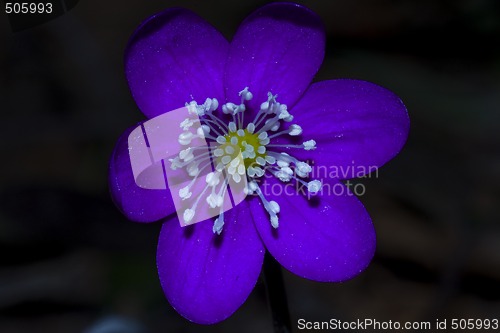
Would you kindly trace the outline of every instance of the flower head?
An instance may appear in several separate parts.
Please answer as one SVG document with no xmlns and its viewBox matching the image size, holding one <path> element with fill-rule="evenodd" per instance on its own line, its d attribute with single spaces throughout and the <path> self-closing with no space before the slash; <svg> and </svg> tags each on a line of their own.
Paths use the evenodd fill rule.
<svg viewBox="0 0 500 333">
<path fill-rule="evenodd" d="M 319 281 L 344 281 L 360 273 L 370 263 L 375 247 L 375 232 L 370 218 L 363 206 L 341 181 L 352 177 L 350 172 L 330 174 L 315 173 L 315 169 L 365 170 L 382 165 L 398 153 L 407 138 L 409 122 L 405 107 L 396 95 L 372 83 L 353 80 L 333 80 L 310 84 L 323 59 L 325 44 L 324 28 L 316 14 L 297 4 L 279 3 L 264 6 L 245 19 L 230 43 L 202 18 L 189 11 L 177 8 L 165 10 L 142 23 L 131 38 L 125 54 L 126 75 L 134 99 L 146 117 L 153 118 L 187 104 L 201 121 L 196 132 L 193 120 L 187 119 L 178 124 L 184 131 L 177 142 L 187 148 L 163 165 L 176 170 L 185 170 L 193 179 L 199 177 L 208 157 L 216 162 L 215 170 L 205 175 L 203 189 L 198 191 L 189 185 L 176 191 L 143 189 L 135 184 L 127 144 L 130 129 L 119 139 L 110 162 L 110 189 L 115 203 L 130 220 L 150 222 L 165 218 L 158 243 L 157 264 L 162 287 L 168 300 L 182 316 L 199 323 L 215 323 L 228 317 L 245 301 L 257 281 L 266 249 L 287 269 L 300 276 Z M 212 209 L 222 208 L 225 195 L 223 183 L 228 179 L 238 183 L 246 179 L 248 197 L 234 209 L 219 212 L 218 217 L 182 228 L 176 221 L 173 197 L 193 201 L 193 205 L 180 214 L 186 224 L 192 221 L 200 204 L 205 203 Z M 201 137 L 213 143 L 205 158 L 188 146 L 195 137 Z"/>
</svg>

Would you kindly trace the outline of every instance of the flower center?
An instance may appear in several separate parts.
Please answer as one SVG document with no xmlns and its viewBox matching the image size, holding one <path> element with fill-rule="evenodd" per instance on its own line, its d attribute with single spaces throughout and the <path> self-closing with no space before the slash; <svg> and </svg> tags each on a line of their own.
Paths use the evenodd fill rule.
<svg viewBox="0 0 500 333">
<path fill-rule="evenodd" d="M 199 202 L 203 197 L 212 210 L 219 208 L 219 217 L 214 221 L 213 232 L 219 234 L 223 231 L 224 219 L 223 203 L 229 180 L 239 184 L 244 176 L 247 183 L 245 193 L 249 195 L 254 194 L 258 196 L 269 215 L 271 224 L 274 228 L 278 228 L 280 207 L 276 201 L 268 201 L 258 184 L 258 178 L 262 177 L 266 171 L 285 183 L 294 180 L 310 193 L 317 193 L 323 185 L 319 180 L 304 181 L 313 169 L 308 163 L 299 160 L 285 152 L 280 152 L 281 149 L 299 149 L 312 150 L 316 148 L 316 143 L 313 139 L 299 144 L 273 144 L 272 139 L 283 135 L 298 136 L 302 134 L 302 128 L 296 124 L 292 124 L 279 131 L 282 123 L 292 122 L 293 117 L 287 110 L 287 106 L 277 102 L 276 95 L 268 94 L 268 99 L 260 105 L 260 109 L 251 122 L 245 123 L 244 113 L 246 109 L 245 103 L 254 97 L 247 87 L 240 92 L 241 104 L 227 103 L 222 106 L 222 114 L 216 114 L 219 104 L 216 99 L 207 98 L 204 104 L 200 105 L 193 101 L 186 105 L 193 117 L 185 119 L 179 126 L 185 131 L 179 136 L 179 144 L 188 146 L 195 137 L 209 140 L 211 145 L 206 152 L 198 153 L 199 148 L 188 147 L 180 152 L 178 156 L 170 160 L 172 169 L 184 168 L 193 179 L 188 185 L 179 190 L 179 197 L 184 201 L 192 196 L 191 188 L 203 169 L 206 169 L 214 163 L 215 169 L 206 175 L 206 186 L 196 198 L 191 208 L 186 209 L 183 216 L 185 224 L 189 224 L 192 220 Z M 191 130 L 193 125 L 199 121 L 199 126 L 194 134 Z"/>
<path fill-rule="evenodd" d="M 244 161 L 244 168 L 246 169 L 256 163 L 257 159 L 265 159 L 265 145 L 261 144 L 258 134 L 251 133 L 246 129 L 244 130 L 240 129 L 236 132 L 231 132 L 222 137 L 226 141 L 217 148 L 223 151 L 223 156 L 229 156 L 233 160 L 241 151 Z"/>
</svg>

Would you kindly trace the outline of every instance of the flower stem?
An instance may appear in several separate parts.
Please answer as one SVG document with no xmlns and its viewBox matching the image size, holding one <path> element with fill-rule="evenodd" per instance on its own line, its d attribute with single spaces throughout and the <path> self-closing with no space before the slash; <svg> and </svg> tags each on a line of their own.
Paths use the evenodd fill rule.
<svg viewBox="0 0 500 333">
<path fill-rule="evenodd" d="M 287 300 L 281 268 L 281 266 L 266 250 L 264 261 L 263 278 L 266 289 L 269 304 L 273 320 L 273 324 L 275 333 L 291 333 L 291 322 L 289 313 Z"/>
</svg>

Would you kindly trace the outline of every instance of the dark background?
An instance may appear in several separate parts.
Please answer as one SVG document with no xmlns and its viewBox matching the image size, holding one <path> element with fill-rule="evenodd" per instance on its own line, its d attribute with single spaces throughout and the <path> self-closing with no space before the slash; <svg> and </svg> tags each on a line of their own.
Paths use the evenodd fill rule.
<svg viewBox="0 0 500 333">
<path fill-rule="evenodd" d="M 49 23 L 13 34 L 5 14 L 0 14 L 0 105 L 1 115 L 0 155 L 0 332 L 102 333 L 155 332 L 271 332 L 272 328 L 263 286 L 260 282 L 245 304 L 231 318 L 216 326 L 201 326 L 187 322 L 171 308 L 160 289 L 155 263 L 156 245 L 160 224 L 137 224 L 127 221 L 113 206 L 107 191 L 107 160 L 120 133 L 142 118 L 128 90 L 123 73 L 123 51 L 130 34 L 143 19 L 168 6 L 181 5 L 194 10 L 231 38 L 242 18 L 266 1 L 104 1 L 82 0 L 73 10 Z M 411 120 L 411 134 L 403 152 L 380 170 L 378 179 L 363 180 L 368 192 L 361 198 L 371 215 L 378 234 L 377 253 L 370 267 L 355 279 L 342 284 L 321 284 L 284 273 L 294 327 L 298 318 L 313 320 L 373 318 L 382 321 L 423 321 L 450 318 L 500 318 L 500 304 L 500 2 L 496 0 L 421 1 L 355 0 L 349 1 L 300 1 L 316 11 L 324 19 L 328 36 L 326 57 L 316 79 L 355 78 L 375 82 L 397 93 L 407 105 Z"/>
</svg>

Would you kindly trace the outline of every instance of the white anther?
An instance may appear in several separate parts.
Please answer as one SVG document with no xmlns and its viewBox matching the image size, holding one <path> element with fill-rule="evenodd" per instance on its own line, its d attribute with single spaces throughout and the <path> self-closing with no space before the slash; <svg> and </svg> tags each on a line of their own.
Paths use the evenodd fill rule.
<svg viewBox="0 0 500 333">
<path fill-rule="evenodd" d="M 234 122 L 230 122 L 228 126 L 228 127 L 231 132 L 235 132 L 237 129 L 236 124 Z"/>
<path fill-rule="evenodd" d="M 249 133 L 253 133 L 255 130 L 255 124 L 252 122 L 247 125 L 247 129 Z"/>
<path fill-rule="evenodd" d="M 214 98 L 214 99 L 207 98 L 204 103 L 203 105 L 205 112 L 207 112 L 208 113 L 216 110 L 218 106 L 218 102 L 217 99 Z"/>
<path fill-rule="evenodd" d="M 292 169 L 286 166 L 284 167 L 283 167 L 278 171 L 275 174 L 281 181 L 286 182 L 290 181 L 292 177 L 293 173 Z"/>
<path fill-rule="evenodd" d="M 259 157 L 256 158 L 256 161 L 259 165 L 264 166 L 266 163 L 265 159 L 259 156 Z"/>
<path fill-rule="evenodd" d="M 281 104 L 279 112 L 280 112 L 279 117 L 279 119 L 281 119 L 285 121 L 285 122 L 289 122 L 293 120 L 294 117 L 287 111 L 287 106 L 283 104 Z"/>
<path fill-rule="evenodd" d="M 235 168 L 240 164 L 240 159 L 238 157 L 234 158 L 231 162 L 230 165 Z"/>
<path fill-rule="evenodd" d="M 265 138 L 265 139 L 259 141 L 259 142 L 261 145 L 265 145 L 269 144 L 270 140 L 269 138 Z"/>
<path fill-rule="evenodd" d="M 198 127 L 196 130 L 196 135 L 201 138 L 204 139 L 206 134 L 209 134 L 207 133 L 209 132 L 205 133 L 205 131 L 203 129 L 203 127 Z M 210 131 L 210 127 L 208 130 Z"/>
<path fill-rule="evenodd" d="M 223 113 L 228 114 L 234 114 L 237 109 L 237 106 L 233 103 L 227 103 L 223 105 L 222 108 Z"/>
<path fill-rule="evenodd" d="M 226 138 L 224 136 L 220 136 L 220 134 L 216 139 L 216 141 L 220 144 L 226 143 Z"/>
<path fill-rule="evenodd" d="M 189 114 L 198 115 L 197 106 L 198 106 L 196 101 L 190 101 L 192 102 L 188 103 L 185 104 L 188 109 L 188 112 Z"/>
<path fill-rule="evenodd" d="M 257 148 L 257 152 L 260 154 L 264 154 L 266 151 L 266 147 L 264 146 L 260 146 Z"/>
<path fill-rule="evenodd" d="M 234 152 L 235 151 L 233 146 L 228 146 L 230 145 L 226 146 L 225 151 L 228 154 L 233 154 Z"/>
<path fill-rule="evenodd" d="M 186 131 L 194 124 L 194 121 L 192 119 L 188 118 L 185 118 L 180 124 L 180 128 L 181 128 Z"/>
<path fill-rule="evenodd" d="M 190 198 L 192 194 L 193 193 L 189 191 L 189 186 L 182 187 L 184 188 L 179 189 L 179 197 L 183 200 Z"/>
<path fill-rule="evenodd" d="M 218 172 L 222 172 L 223 169 L 224 171 L 224 164 L 222 163 L 218 163 L 215 168 Z"/>
<path fill-rule="evenodd" d="M 310 173 L 312 171 L 312 167 L 308 164 L 304 162 L 298 161 L 300 162 L 296 163 L 296 166 L 299 171 L 303 173 Z"/>
<path fill-rule="evenodd" d="M 181 150 L 179 154 L 179 158 L 183 160 L 190 152 L 191 151 L 191 147 L 187 148 L 183 150 Z"/>
<path fill-rule="evenodd" d="M 223 229 L 224 224 L 223 215 L 221 214 L 215 221 L 213 227 L 213 231 L 214 235 L 216 232 L 219 236 L 220 235 Z"/>
<path fill-rule="evenodd" d="M 255 169 L 251 166 L 250 165 L 247 169 L 247 175 L 252 178 L 254 177 L 256 173 L 255 174 Z"/>
<path fill-rule="evenodd" d="M 193 133 L 189 132 L 184 132 L 179 135 L 178 142 L 182 145 L 188 145 L 191 141 L 193 137 Z"/>
<path fill-rule="evenodd" d="M 276 215 L 272 215 L 270 218 L 271 224 L 273 227 L 273 228 L 277 229 L 279 226 L 279 220 L 277 216 Z"/>
<path fill-rule="evenodd" d="M 277 165 L 280 167 L 287 167 L 289 166 L 289 162 L 288 162 L 285 160 L 278 159 L 277 161 Z"/>
<path fill-rule="evenodd" d="M 218 107 L 219 104 L 217 99 L 215 98 L 213 98 L 212 101 L 210 109 L 211 111 L 215 111 Z"/>
<path fill-rule="evenodd" d="M 223 155 L 224 155 L 224 151 L 220 148 L 218 148 L 214 150 L 213 154 L 215 157 L 219 157 Z"/>
<path fill-rule="evenodd" d="M 312 180 L 314 181 L 310 181 L 307 185 L 308 191 L 311 193 L 316 193 L 320 190 L 322 186 L 322 182 L 318 180 Z"/>
<path fill-rule="evenodd" d="M 176 170 L 177 168 L 182 167 L 182 162 L 181 164 L 180 160 L 178 156 L 173 159 L 169 159 L 169 162 L 171 162 L 171 166 L 170 166 L 172 170 Z"/>
<path fill-rule="evenodd" d="M 219 173 L 218 173 L 211 172 L 206 175 L 206 181 L 208 185 L 209 186 L 213 187 L 219 184 L 220 180 L 219 175 Z"/>
<path fill-rule="evenodd" d="M 305 150 L 312 150 L 316 149 L 316 144 L 315 140 L 307 140 L 309 141 L 305 141 L 303 144 Z"/>
<path fill-rule="evenodd" d="M 248 90 L 248 87 L 246 87 L 241 91 L 239 92 L 239 96 L 240 96 L 245 100 L 251 100 L 253 98 L 253 94 Z"/>
<path fill-rule="evenodd" d="M 238 143 L 238 138 L 235 136 L 233 136 L 230 141 L 232 143 L 230 144 L 237 145 Z"/>
<path fill-rule="evenodd" d="M 264 170 L 259 167 L 254 167 L 255 172 L 257 177 L 260 177 L 264 175 Z"/>
<path fill-rule="evenodd" d="M 199 172 L 198 164 L 199 165 L 198 163 L 193 163 L 193 162 L 189 164 L 186 169 L 188 172 L 189 176 L 193 177 L 199 174 L 200 170 Z"/>
<path fill-rule="evenodd" d="M 241 177 L 238 173 L 234 173 L 232 176 L 234 181 L 237 183 L 239 183 L 241 181 Z"/>
<path fill-rule="evenodd" d="M 221 206 L 223 201 L 223 197 L 215 193 L 211 193 L 211 194 L 207 196 L 206 201 L 208 205 L 212 208 L 220 207 Z"/>
<path fill-rule="evenodd" d="M 258 137 L 259 140 L 263 140 L 267 138 L 268 137 L 268 133 L 267 132 L 263 132 L 259 134 Z"/>
<path fill-rule="evenodd" d="M 239 165 L 237 170 L 238 174 L 243 175 L 245 174 L 245 166 L 242 164 Z"/>
<path fill-rule="evenodd" d="M 258 186 L 256 182 L 254 181 L 252 181 L 248 183 L 248 186 L 250 190 L 255 191 L 257 190 Z"/>
<path fill-rule="evenodd" d="M 267 155 L 266 154 L 265 159 L 268 162 L 266 163 L 272 164 L 276 163 L 276 159 L 273 156 Z"/>
<path fill-rule="evenodd" d="M 185 210 L 183 214 L 183 218 L 185 223 L 188 224 L 190 223 L 194 216 L 195 212 L 193 209 L 189 209 L 189 208 Z"/>
<path fill-rule="evenodd" d="M 245 133 L 243 129 L 238 129 L 237 131 L 237 135 L 241 137 L 242 137 L 246 134 Z"/>
<path fill-rule="evenodd" d="M 271 211 L 275 213 L 279 213 L 280 212 L 280 208 L 279 204 L 275 201 L 269 201 L 269 207 Z"/>
<path fill-rule="evenodd" d="M 202 125 L 201 128 L 202 128 L 205 135 L 210 133 L 211 129 L 210 126 L 206 125 Z"/>
<path fill-rule="evenodd" d="M 231 157 L 232 156 L 227 155 L 223 156 L 221 160 L 224 165 L 226 165 L 231 161 Z"/>
<path fill-rule="evenodd" d="M 188 112 L 191 114 L 195 114 L 198 116 L 204 116 L 207 110 L 207 106 L 206 104 L 200 105 L 198 105 L 196 101 L 192 101 L 188 104 L 185 105 L 188 107 Z"/>
<path fill-rule="evenodd" d="M 289 126 L 289 135 L 292 136 L 296 136 L 301 134 L 302 133 L 302 129 L 299 125 L 293 124 Z"/>
</svg>

